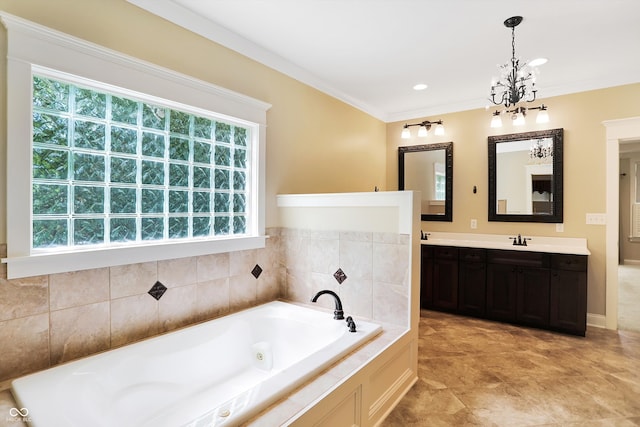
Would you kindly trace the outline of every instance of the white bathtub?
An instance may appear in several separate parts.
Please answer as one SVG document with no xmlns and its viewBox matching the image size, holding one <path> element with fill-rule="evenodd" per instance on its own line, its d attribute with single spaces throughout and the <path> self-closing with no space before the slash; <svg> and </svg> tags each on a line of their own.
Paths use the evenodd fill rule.
<svg viewBox="0 0 640 427">
<path fill-rule="evenodd" d="M 334 320 L 331 313 L 276 301 L 224 317 L 45 370 L 13 381 L 12 390 L 20 408 L 26 408 L 34 427 L 104 426 L 167 427 L 190 426 L 232 426 L 243 422 L 381 331 L 379 325 L 358 320 L 356 333 L 349 332 L 345 321 Z"/>
</svg>

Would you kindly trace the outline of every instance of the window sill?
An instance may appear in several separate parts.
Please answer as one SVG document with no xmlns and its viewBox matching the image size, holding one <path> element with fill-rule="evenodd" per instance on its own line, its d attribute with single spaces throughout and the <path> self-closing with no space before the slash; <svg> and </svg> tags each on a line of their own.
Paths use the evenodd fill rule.
<svg viewBox="0 0 640 427">
<path fill-rule="evenodd" d="M 264 248 L 266 236 L 253 236 L 249 237 L 183 242 L 168 242 L 130 247 L 107 248 L 68 252 L 53 252 L 21 257 L 10 257 L 2 259 L 2 262 L 7 264 L 7 277 L 11 279 L 97 268 L 189 257 L 228 252 Z"/>
</svg>

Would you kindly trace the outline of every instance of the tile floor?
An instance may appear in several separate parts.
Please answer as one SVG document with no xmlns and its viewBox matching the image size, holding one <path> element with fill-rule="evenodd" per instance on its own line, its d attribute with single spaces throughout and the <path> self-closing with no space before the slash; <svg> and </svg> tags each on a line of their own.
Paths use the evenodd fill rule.
<svg viewBox="0 0 640 427">
<path fill-rule="evenodd" d="M 384 422 L 381 427 L 496 426 L 640 426 L 640 332 L 589 328 L 585 338 L 423 310 L 420 322 L 419 380 Z"/>
<path fill-rule="evenodd" d="M 620 265 L 618 269 L 618 277 L 619 281 L 618 296 L 619 303 L 618 308 L 618 329 L 625 330 L 636 331 L 640 332 L 640 265 Z"/>
</svg>

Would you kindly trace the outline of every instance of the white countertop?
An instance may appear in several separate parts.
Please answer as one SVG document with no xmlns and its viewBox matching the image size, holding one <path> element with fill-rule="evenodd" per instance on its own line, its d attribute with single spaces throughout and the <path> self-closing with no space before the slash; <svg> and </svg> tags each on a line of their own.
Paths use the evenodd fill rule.
<svg viewBox="0 0 640 427">
<path fill-rule="evenodd" d="M 527 246 L 513 245 L 513 240 L 509 237 L 517 237 L 517 235 L 478 234 L 468 233 L 428 232 L 428 239 L 420 241 L 423 245 L 464 247 L 508 250 L 583 255 L 590 255 L 585 238 L 570 238 L 556 237 L 534 236 L 523 235 L 522 238 L 527 238 Z"/>
</svg>

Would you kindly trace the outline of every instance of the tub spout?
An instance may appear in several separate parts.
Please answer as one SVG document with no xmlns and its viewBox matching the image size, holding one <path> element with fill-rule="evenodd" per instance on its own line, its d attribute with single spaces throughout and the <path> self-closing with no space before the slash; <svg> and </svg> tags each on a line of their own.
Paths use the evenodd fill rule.
<svg viewBox="0 0 640 427">
<path fill-rule="evenodd" d="M 341 301 L 338 295 L 334 292 L 330 290 L 321 290 L 312 298 L 311 302 L 316 302 L 319 296 L 325 294 L 329 294 L 334 298 L 335 302 L 334 319 L 339 320 L 344 320 L 344 314 Z"/>
</svg>

